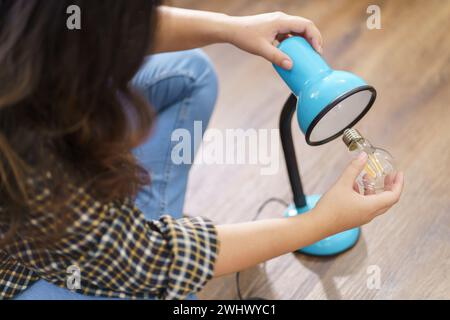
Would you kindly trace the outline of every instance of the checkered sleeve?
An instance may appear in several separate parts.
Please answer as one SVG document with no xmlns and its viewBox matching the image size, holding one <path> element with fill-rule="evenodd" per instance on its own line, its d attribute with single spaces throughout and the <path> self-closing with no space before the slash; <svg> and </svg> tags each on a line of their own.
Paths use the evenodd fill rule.
<svg viewBox="0 0 450 320">
<path fill-rule="evenodd" d="M 41 195 L 35 197 L 32 204 L 34 209 L 30 214 L 28 221 L 17 240 L 6 248 L 2 257 L 0 254 L 0 297 L 13 297 L 25 289 L 37 279 L 44 279 L 58 286 L 87 295 L 118 298 L 145 299 L 149 298 L 170 299 L 184 299 L 188 294 L 200 291 L 208 280 L 212 278 L 219 247 L 216 229 L 209 220 L 199 217 L 176 219 L 166 214 L 157 220 L 147 220 L 131 199 L 103 203 L 98 201 L 82 188 L 74 188 L 70 200 L 65 207 L 70 214 L 66 215 L 70 222 L 64 231 L 58 234 L 58 239 L 42 246 L 34 241 L 34 237 L 40 237 L 55 231 L 51 228 L 54 220 L 60 216 L 50 214 L 45 204 L 50 192 L 44 190 Z"/>
<path fill-rule="evenodd" d="M 215 227 L 209 220 L 199 217 L 176 219 L 168 215 L 163 216 L 158 220 L 149 221 L 145 220 L 142 213 L 132 210 L 131 213 L 108 217 L 109 221 L 104 220 L 98 226 L 94 234 L 88 234 L 88 238 L 96 239 L 93 246 L 75 262 L 81 272 L 81 292 L 86 294 L 105 295 L 123 298 L 141 298 L 156 297 L 160 299 L 184 299 L 188 294 L 200 291 L 213 275 L 214 265 L 218 254 L 219 244 Z M 121 211 L 126 213 L 126 206 Z M 91 290 L 95 287 L 101 290 Z"/>
<path fill-rule="evenodd" d="M 162 258 L 170 260 L 169 267 L 166 272 L 166 285 L 163 291 L 162 297 L 166 299 L 178 299 L 186 297 L 190 293 L 194 293 L 199 291 L 203 288 L 207 281 L 211 279 L 213 275 L 213 270 L 217 255 L 218 245 L 217 235 L 214 226 L 207 220 L 200 218 L 187 218 L 175 220 L 169 216 L 164 216 L 159 221 L 151 223 L 166 240 L 167 254 Z"/>
</svg>

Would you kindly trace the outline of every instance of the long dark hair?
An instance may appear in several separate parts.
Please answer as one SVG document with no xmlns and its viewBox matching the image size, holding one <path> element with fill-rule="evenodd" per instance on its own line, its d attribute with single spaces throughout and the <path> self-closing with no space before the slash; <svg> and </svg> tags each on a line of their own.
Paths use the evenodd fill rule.
<svg viewBox="0 0 450 320">
<path fill-rule="evenodd" d="M 130 81 L 151 48 L 153 31 L 157 27 L 156 11 L 159 1 L 137 0 L 0 0 L 0 221 L 2 225 L 0 239 L 3 244 L 13 237 L 24 223 L 30 210 L 30 199 L 34 191 L 27 182 L 30 177 L 42 175 L 51 176 L 51 184 L 43 186 L 52 190 L 54 207 L 52 212 L 57 212 L 57 203 L 63 201 L 67 184 L 87 183 L 97 198 L 106 201 L 133 196 L 142 185 L 149 183 L 148 173 L 140 167 L 130 151 L 149 135 L 153 115 L 148 105 L 130 86 Z M 76 4 L 81 10 L 81 29 L 69 30 L 66 25 L 68 17 L 67 8 Z"/>
</svg>

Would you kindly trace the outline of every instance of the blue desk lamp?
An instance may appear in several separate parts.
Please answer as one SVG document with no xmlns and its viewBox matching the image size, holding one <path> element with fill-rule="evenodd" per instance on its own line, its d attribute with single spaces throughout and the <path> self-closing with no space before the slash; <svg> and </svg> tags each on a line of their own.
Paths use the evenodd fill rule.
<svg viewBox="0 0 450 320">
<path fill-rule="evenodd" d="M 295 36 L 285 39 L 278 47 L 291 58 L 293 65 L 292 70 L 285 70 L 277 66 L 273 66 L 292 91 L 283 108 L 280 117 L 280 135 L 288 173 L 295 203 L 286 209 L 285 216 L 292 216 L 304 213 L 312 209 L 320 199 L 320 195 L 307 196 L 304 194 L 292 139 L 291 124 L 293 115 L 297 109 L 297 120 L 308 144 L 313 146 L 322 145 L 340 136 L 344 130 L 353 126 L 366 114 L 376 99 L 376 91 L 373 87 L 366 84 L 364 80 L 349 72 L 332 70 L 323 59 L 310 45 L 304 38 Z M 335 255 L 349 249 L 355 245 L 360 235 L 360 228 L 354 228 L 321 240 L 298 251 L 306 254 L 318 256 L 324 256 Z"/>
</svg>

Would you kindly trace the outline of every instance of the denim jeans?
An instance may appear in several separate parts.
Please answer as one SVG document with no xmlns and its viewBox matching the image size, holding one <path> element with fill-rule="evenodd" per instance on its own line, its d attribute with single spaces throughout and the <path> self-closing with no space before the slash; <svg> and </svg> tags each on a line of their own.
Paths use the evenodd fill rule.
<svg viewBox="0 0 450 320">
<path fill-rule="evenodd" d="M 193 138 L 194 121 L 202 121 L 203 129 L 207 126 L 214 107 L 217 95 L 217 78 L 211 63 L 205 54 L 200 49 L 159 54 L 147 58 L 133 80 L 133 85 L 143 93 L 157 113 L 156 122 L 153 129 L 153 133 L 147 141 L 133 151 L 140 162 L 151 174 L 151 185 L 144 187 L 137 196 L 136 203 L 148 220 L 157 219 L 163 214 L 169 214 L 177 218 L 182 217 L 184 201 L 190 164 L 174 164 L 171 160 L 171 153 L 173 145 L 177 143 L 171 141 L 172 132 L 178 128 L 188 129 Z M 84 299 L 97 300 L 106 298 L 86 296 L 55 285 L 43 280 L 39 280 L 18 296 L 16 300 L 33 300 L 37 299 L 50 300 L 80 300 Z M 194 147 L 200 143 L 191 143 L 192 147 L 191 154 L 195 155 Z"/>
</svg>

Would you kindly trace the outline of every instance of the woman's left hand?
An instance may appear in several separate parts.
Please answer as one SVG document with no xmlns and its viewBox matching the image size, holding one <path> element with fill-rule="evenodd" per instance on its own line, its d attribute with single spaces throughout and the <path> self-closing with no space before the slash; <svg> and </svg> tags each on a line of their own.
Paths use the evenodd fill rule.
<svg viewBox="0 0 450 320">
<path fill-rule="evenodd" d="M 312 46 L 316 51 L 322 54 L 322 47 L 323 43 L 321 33 L 312 21 L 298 16 L 291 16 L 281 12 L 275 12 L 251 16 L 233 17 L 227 19 L 229 23 L 226 31 L 226 41 L 243 50 L 262 57 L 275 64 L 285 69 L 289 69 L 293 66 L 291 59 L 274 45 L 275 40 L 280 41 L 291 35 L 298 35 L 304 37 Z"/>
</svg>

